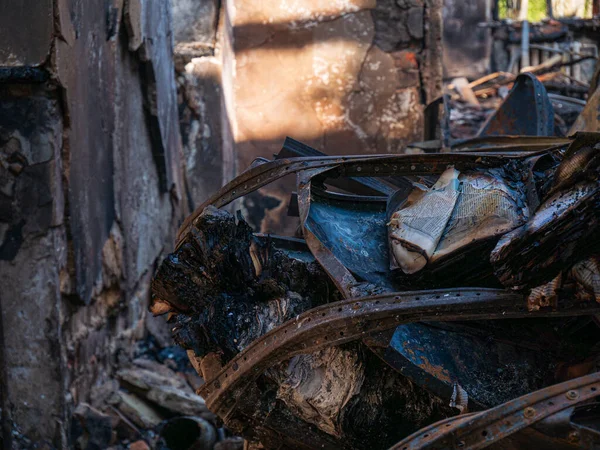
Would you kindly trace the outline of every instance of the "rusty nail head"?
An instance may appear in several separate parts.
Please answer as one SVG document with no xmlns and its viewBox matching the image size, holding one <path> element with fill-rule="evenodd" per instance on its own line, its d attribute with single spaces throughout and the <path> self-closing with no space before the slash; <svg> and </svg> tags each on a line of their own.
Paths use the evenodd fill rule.
<svg viewBox="0 0 600 450">
<path fill-rule="evenodd" d="M 524 417 L 526 418 L 530 418 L 534 417 L 536 412 L 534 408 L 532 407 L 526 407 L 524 411 Z"/>
<path fill-rule="evenodd" d="M 579 397 L 579 393 L 578 392 L 574 390 L 571 390 L 566 393 L 566 397 L 571 400 L 574 400 L 578 398 Z"/>
</svg>

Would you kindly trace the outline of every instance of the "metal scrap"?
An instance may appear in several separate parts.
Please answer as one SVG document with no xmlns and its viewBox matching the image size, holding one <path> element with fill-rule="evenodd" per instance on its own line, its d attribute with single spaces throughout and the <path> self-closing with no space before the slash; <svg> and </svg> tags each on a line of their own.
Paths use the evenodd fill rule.
<svg viewBox="0 0 600 450">
<path fill-rule="evenodd" d="M 557 385 L 552 386 L 479 413 L 464 415 L 442 421 L 423 429 L 392 447 L 393 450 L 448 448 L 461 448 L 476 449 L 488 447 L 496 442 L 510 437 L 531 426 L 541 433 L 537 436 L 517 436 L 522 442 L 511 442 L 513 448 L 541 448 L 549 444 L 544 441 L 542 427 L 544 421 L 550 422 L 563 411 L 570 409 L 567 420 L 571 417 L 574 407 L 595 398 L 600 387 L 600 373 L 595 373 Z M 556 437 L 578 447 L 598 446 L 600 435 L 597 431 L 578 426 L 569 422 L 566 430 L 560 430 Z M 551 448 L 559 448 L 560 442 L 553 443 Z"/>
<path fill-rule="evenodd" d="M 394 448 L 483 448 L 502 440 L 510 448 L 599 445 L 599 434 L 580 420 L 582 408 L 593 409 L 600 378 L 593 371 L 600 331 L 593 317 L 600 313 L 600 215 L 600 185 L 598 181 L 600 133 L 580 132 L 568 138 L 553 137 L 552 104 L 536 76 L 519 75 L 511 93 L 477 138 L 464 141 L 441 139 L 414 145 L 422 154 L 329 157 L 288 138 L 274 161 L 261 160 L 222 188 L 185 220 L 178 234 L 176 250 L 162 263 L 153 283 L 152 313 L 168 313 L 177 342 L 184 346 L 206 383 L 198 389 L 208 408 L 232 430 L 269 448 L 358 448 L 387 446 L 404 437 Z M 240 215 L 236 219 L 223 209 L 245 195 L 291 173 L 298 179 L 289 211 L 298 216 L 301 238 L 254 234 Z M 380 439 L 376 444 L 369 437 L 378 420 Z M 338 365 L 333 374 L 323 375 L 324 364 Z M 397 404 L 387 398 L 396 389 L 401 393 Z M 360 396 L 368 378 L 374 391 Z M 441 416 L 448 418 L 418 430 Z M 328 400 L 327 389 L 338 389 Z M 368 366 L 380 368 L 365 375 Z M 395 389 L 383 388 L 386 379 Z"/>
</svg>

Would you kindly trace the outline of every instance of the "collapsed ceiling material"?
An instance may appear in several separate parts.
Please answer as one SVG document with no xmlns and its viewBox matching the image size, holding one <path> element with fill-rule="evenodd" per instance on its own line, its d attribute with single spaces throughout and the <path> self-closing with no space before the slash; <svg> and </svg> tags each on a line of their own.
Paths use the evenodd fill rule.
<svg viewBox="0 0 600 450">
<path fill-rule="evenodd" d="M 525 73 L 511 80 L 513 86 L 501 105 L 485 118 L 476 137 L 461 139 L 452 136 L 447 95 L 428 108 L 431 140 L 411 145 L 409 155 L 327 156 L 288 137 L 275 159 L 258 161 L 205 202 L 182 224 L 175 251 L 164 260 L 153 281 L 153 314 L 167 314 L 176 342 L 187 350 L 192 363 L 206 383 L 197 390 L 208 406 L 230 429 L 267 448 L 481 448 L 500 444 L 504 448 L 566 448 L 600 446 L 597 393 L 600 385 L 598 372 L 600 295 L 600 137 L 595 116 L 582 106 L 569 137 L 556 136 L 554 103 L 537 76 Z M 300 221 L 296 237 L 254 233 L 241 215 L 230 212 L 235 200 L 292 173 L 297 181 L 288 212 Z"/>
</svg>

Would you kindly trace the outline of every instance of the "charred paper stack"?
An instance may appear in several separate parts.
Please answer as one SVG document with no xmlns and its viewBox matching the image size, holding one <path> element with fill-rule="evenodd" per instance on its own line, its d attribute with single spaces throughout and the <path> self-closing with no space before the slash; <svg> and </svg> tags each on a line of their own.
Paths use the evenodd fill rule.
<svg viewBox="0 0 600 450">
<path fill-rule="evenodd" d="M 593 399 L 600 383 L 596 368 L 600 330 L 595 317 L 600 311 L 600 227 L 600 133 L 579 133 L 570 139 L 538 135 L 530 136 L 484 136 L 453 144 L 450 152 L 431 152 L 432 142 L 422 154 L 327 157 L 289 138 L 275 160 L 254 165 L 207 201 L 182 226 L 175 251 L 162 263 L 154 280 L 152 313 L 167 314 L 177 343 L 184 347 L 205 383 L 198 391 L 208 406 L 230 429 L 267 448 L 386 448 L 402 440 L 398 448 L 482 448 L 504 438 L 504 448 L 557 448 L 598 443 Z M 303 239 L 254 233 L 243 219 L 223 209 L 228 203 L 288 174 L 297 174 L 297 195 L 292 196 Z M 526 118 L 537 131 L 553 127 L 552 112 L 533 95 L 534 106 Z"/>
</svg>

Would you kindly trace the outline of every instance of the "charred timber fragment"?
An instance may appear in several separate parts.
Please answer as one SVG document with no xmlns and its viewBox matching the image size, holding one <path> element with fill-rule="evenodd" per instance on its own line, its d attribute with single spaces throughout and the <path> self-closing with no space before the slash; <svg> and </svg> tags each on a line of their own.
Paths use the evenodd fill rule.
<svg viewBox="0 0 600 450">
<path fill-rule="evenodd" d="M 290 139 L 275 161 L 260 161 L 217 192 L 186 220 L 179 233 L 176 249 L 161 265 L 153 282 L 152 313 L 167 314 L 177 343 L 185 348 L 206 383 L 198 390 L 209 408 L 232 430 L 268 448 L 386 448 L 405 438 L 396 448 L 484 447 L 503 438 L 514 448 L 524 445 L 547 445 L 563 438 L 548 430 L 559 416 L 580 431 L 574 419 L 577 399 L 593 399 L 598 375 L 566 381 L 594 370 L 600 330 L 593 317 L 600 312 L 599 214 L 600 208 L 597 149 L 600 135 L 581 132 L 572 138 L 483 137 L 455 144 L 451 153 L 327 157 Z M 245 221 L 219 208 L 288 174 L 297 174 L 296 212 L 304 239 L 255 234 Z M 543 398 L 555 403 L 538 408 Z"/>
<path fill-rule="evenodd" d="M 243 219 L 236 220 L 227 212 L 209 206 L 197 219 L 182 245 L 163 262 L 153 283 L 154 296 L 150 310 L 156 314 L 168 312 L 173 313 L 174 334 L 176 341 L 186 349 L 192 349 L 199 358 L 216 351 L 225 362 L 267 331 L 309 309 L 340 298 L 333 285 L 301 243 L 283 239 L 278 240 L 265 236 L 253 236 L 250 228 Z"/>
</svg>

